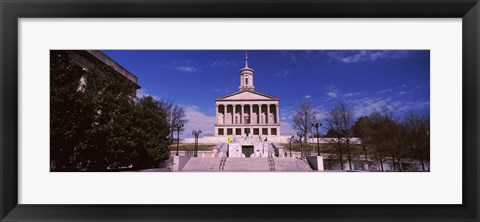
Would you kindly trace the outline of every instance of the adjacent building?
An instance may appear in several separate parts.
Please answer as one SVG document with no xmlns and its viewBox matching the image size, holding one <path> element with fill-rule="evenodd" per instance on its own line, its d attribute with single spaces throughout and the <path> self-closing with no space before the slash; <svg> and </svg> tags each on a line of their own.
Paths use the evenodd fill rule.
<svg viewBox="0 0 480 222">
<path fill-rule="evenodd" d="M 138 80 L 137 76 L 136 76 L 105 54 L 98 50 L 66 50 L 70 57 L 72 62 L 81 67 L 86 71 L 91 70 L 98 65 L 106 65 L 111 69 L 113 73 L 117 74 L 120 78 L 124 78 L 130 82 L 135 89 L 139 89 Z M 82 84 L 86 81 L 82 77 L 81 84 Z"/>
</svg>

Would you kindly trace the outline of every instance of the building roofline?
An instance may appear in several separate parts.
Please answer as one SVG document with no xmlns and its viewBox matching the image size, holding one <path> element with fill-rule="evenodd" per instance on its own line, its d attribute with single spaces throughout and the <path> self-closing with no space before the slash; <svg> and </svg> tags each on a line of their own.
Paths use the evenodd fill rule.
<svg viewBox="0 0 480 222">
<path fill-rule="evenodd" d="M 250 92 L 259 95 L 271 98 L 271 100 L 278 101 L 279 101 L 279 98 L 275 96 L 270 95 L 256 91 L 249 91 L 243 90 L 245 91 L 238 91 L 225 95 L 215 98 L 215 101 L 220 101 L 224 99 L 222 98 L 228 97 L 239 94 L 245 92 Z"/>
<path fill-rule="evenodd" d="M 136 88 L 141 88 L 138 84 L 138 77 L 136 76 L 128 70 L 111 58 L 109 56 L 98 50 L 83 50 L 101 62 L 107 65 L 113 69 L 115 71 L 119 73 L 126 78 L 132 82 L 138 87 Z"/>
</svg>

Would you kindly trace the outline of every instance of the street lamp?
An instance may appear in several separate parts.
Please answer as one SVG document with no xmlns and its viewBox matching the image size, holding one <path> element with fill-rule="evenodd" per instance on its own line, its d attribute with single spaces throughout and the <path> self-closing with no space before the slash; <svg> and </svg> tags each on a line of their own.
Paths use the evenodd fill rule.
<svg viewBox="0 0 480 222">
<path fill-rule="evenodd" d="M 319 121 L 314 121 L 316 122 L 312 123 L 312 127 L 315 127 L 316 128 L 317 142 L 317 156 L 320 156 L 320 150 L 319 141 L 319 137 L 318 128 L 322 126 L 322 121 L 318 122 Z"/>
<path fill-rule="evenodd" d="M 194 134 L 195 138 L 195 144 L 194 157 L 197 157 L 198 147 L 198 138 L 201 132 L 202 134 L 202 131 L 200 130 L 193 130 L 192 133 L 193 136 Z"/>
<path fill-rule="evenodd" d="M 302 139 L 304 135 L 304 133 L 302 132 L 298 132 L 297 135 L 299 137 L 301 148 L 301 157 L 305 156 L 304 155 L 303 148 Z"/>
<path fill-rule="evenodd" d="M 180 155 L 179 154 L 178 152 L 179 150 L 179 134 L 181 127 L 182 129 L 184 125 L 182 121 L 178 121 L 180 122 L 176 122 L 174 125 L 174 128 L 178 129 L 177 130 L 177 141 L 176 156 Z"/>
</svg>

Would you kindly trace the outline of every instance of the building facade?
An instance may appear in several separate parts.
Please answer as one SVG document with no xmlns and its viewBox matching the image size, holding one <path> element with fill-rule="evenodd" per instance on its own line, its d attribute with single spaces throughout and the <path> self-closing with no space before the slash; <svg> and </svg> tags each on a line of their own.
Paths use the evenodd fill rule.
<svg viewBox="0 0 480 222">
<path fill-rule="evenodd" d="M 254 82 L 254 70 L 248 67 L 248 55 L 245 62 L 245 67 L 239 70 L 240 78 L 240 82 L 239 91 L 219 97 L 215 99 L 216 113 L 215 136 L 280 136 L 280 130 L 279 103 L 279 98 L 277 97 L 255 91 Z"/>
</svg>

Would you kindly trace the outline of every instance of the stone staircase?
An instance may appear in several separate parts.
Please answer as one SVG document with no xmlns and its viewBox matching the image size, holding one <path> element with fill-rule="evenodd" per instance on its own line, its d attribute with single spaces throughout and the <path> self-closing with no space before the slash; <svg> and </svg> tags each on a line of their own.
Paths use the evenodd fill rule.
<svg viewBox="0 0 480 222">
<path fill-rule="evenodd" d="M 221 157 L 208 157 L 204 158 L 200 157 L 192 157 L 186 164 L 181 171 L 194 172 L 203 172 L 216 171 L 220 171 L 219 169 Z"/>
<path fill-rule="evenodd" d="M 289 172 L 302 171 L 302 172 L 307 171 L 312 171 L 312 170 L 306 160 L 301 159 L 293 157 L 287 157 L 283 158 L 275 158 L 275 170 L 278 171 L 285 171 Z"/>
<path fill-rule="evenodd" d="M 183 168 L 182 171 L 189 172 L 212 172 L 216 171 L 239 172 L 297 172 L 313 171 L 305 160 L 293 157 L 277 158 L 270 157 L 268 158 L 238 158 L 232 157 L 228 158 L 224 157 L 223 158 L 219 157 L 211 158 L 192 157 Z"/>
<path fill-rule="evenodd" d="M 225 163 L 224 170 L 224 171 L 237 172 L 259 172 L 270 171 L 269 164 L 267 158 L 237 158 L 231 157 L 233 158 L 227 158 Z"/>
</svg>

